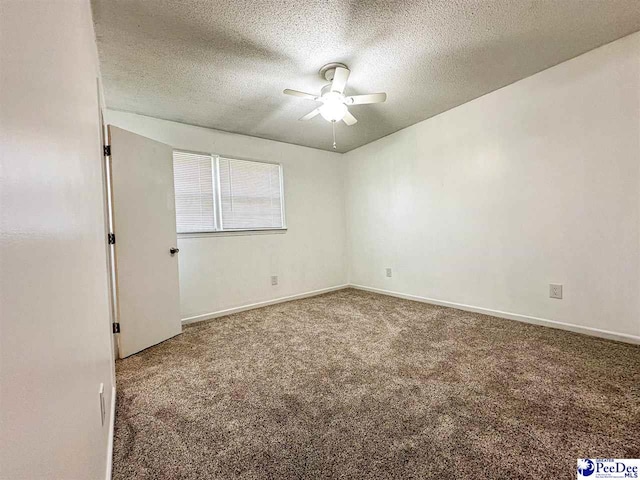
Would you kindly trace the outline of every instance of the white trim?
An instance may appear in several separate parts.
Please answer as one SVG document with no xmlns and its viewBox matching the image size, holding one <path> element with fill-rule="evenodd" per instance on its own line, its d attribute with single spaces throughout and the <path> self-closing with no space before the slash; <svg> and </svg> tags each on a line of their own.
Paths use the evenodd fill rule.
<svg viewBox="0 0 640 480">
<path fill-rule="evenodd" d="M 219 177 L 219 172 L 218 157 L 211 154 L 212 185 L 212 187 L 214 206 L 214 226 L 216 230 L 220 230 L 221 220 L 220 190 Z"/>
<path fill-rule="evenodd" d="M 282 229 L 285 230 L 287 229 L 286 214 L 285 200 L 284 177 L 284 170 L 282 164 L 278 164 L 279 166 L 279 171 L 280 191 L 281 205 L 281 209 Z"/>
<path fill-rule="evenodd" d="M 199 238 L 210 237 L 238 236 L 247 235 L 259 235 L 282 234 L 287 233 L 287 228 L 266 228 L 264 229 L 253 229 L 231 230 L 220 230 L 209 232 L 193 232 L 177 233 L 177 239 Z"/>
<path fill-rule="evenodd" d="M 232 308 L 204 314 L 190 317 L 182 319 L 182 324 L 184 325 L 216 318 L 232 314 L 263 307 L 266 306 L 319 295 L 339 290 L 345 289 L 351 286 L 347 284 L 316 290 L 279 298 Z"/>
<path fill-rule="evenodd" d="M 112 480 L 113 452 L 114 435 L 115 423 L 116 392 L 116 387 L 114 386 L 112 387 L 111 408 L 110 407 L 111 415 L 111 419 L 109 428 L 108 441 L 106 471 L 105 480 Z"/>
<path fill-rule="evenodd" d="M 215 166 L 215 192 L 214 190 L 216 206 L 215 219 L 215 227 L 218 231 L 222 229 L 222 201 L 221 194 L 220 171 L 220 167 L 219 163 L 220 157 L 219 155 L 215 155 L 211 157 L 214 158 Z"/>
<path fill-rule="evenodd" d="M 640 337 L 632 335 L 620 333 L 541 318 L 458 303 L 440 300 L 354 284 L 346 284 L 274 299 L 190 317 L 182 319 L 182 324 L 185 325 L 216 318 L 266 306 L 314 296 L 348 288 L 352 288 L 414 301 L 458 309 L 531 324 L 554 328 L 627 343 L 640 345 Z"/>
<path fill-rule="evenodd" d="M 473 306 L 412 295 L 354 284 L 350 284 L 349 287 L 356 289 L 395 297 L 410 300 L 468 311 L 521 322 L 553 328 L 560 329 L 602 338 L 634 344 L 640 344 L 640 337 L 632 335 L 614 332 L 562 322 L 519 314 Z"/>
</svg>

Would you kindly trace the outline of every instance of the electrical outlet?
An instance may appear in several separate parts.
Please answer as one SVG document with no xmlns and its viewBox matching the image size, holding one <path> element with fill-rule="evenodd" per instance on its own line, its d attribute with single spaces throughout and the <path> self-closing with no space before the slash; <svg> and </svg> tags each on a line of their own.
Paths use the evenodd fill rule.
<svg viewBox="0 0 640 480">
<path fill-rule="evenodd" d="M 386 277 L 392 277 L 392 269 L 390 268 L 386 268 Z"/>
<path fill-rule="evenodd" d="M 271 276 L 271 285 L 273 286 L 278 285 L 278 276 Z"/>
<path fill-rule="evenodd" d="M 550 298 L 561 299 L 563 298 L 563 285 L 559 284 L 550 284 L 549 287 L 549 294 Z"/>
</svg>

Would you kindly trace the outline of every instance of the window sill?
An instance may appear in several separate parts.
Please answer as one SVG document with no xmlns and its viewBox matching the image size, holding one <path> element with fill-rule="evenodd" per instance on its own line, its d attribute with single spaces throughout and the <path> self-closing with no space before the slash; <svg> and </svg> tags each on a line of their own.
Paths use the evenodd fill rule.
<svg viewBox="0 0 640 480">
<path fill-rule="evenodd" d="M 177 235 L 177 239 L 199 238 L 208 237 L 244 236 L 249 235 L 260 235 L 283 234 L 287 232 L 287 228 L 279 228 L 275 229 L 267 229 L 245 230 L 229 230 L 210 232 L 179 233 Z"/>
</svg>

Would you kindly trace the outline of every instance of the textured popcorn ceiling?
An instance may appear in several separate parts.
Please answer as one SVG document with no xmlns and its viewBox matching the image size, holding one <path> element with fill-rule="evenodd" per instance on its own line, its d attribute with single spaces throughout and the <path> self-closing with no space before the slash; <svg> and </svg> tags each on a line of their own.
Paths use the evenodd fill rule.
<svg viewBox="0 0 640 480">
<path fill-rule="evenodd" d="M 360 122 L 350 128 L 340 122 L 337 127 L 338 150 L 343 153 L 640 29 L 640 0 L 514 0 L 354 1 L 304 0 L 282 1 L 239 0 L 220 1 L 94 0 L 93 5 L 101 67 L 108 107 L 181 122 L 319 148 L 331 150 L 331 125 L 319 116 L 305 123 L 297 119 L 314 108 L 315 103 L 281 94 L 285 87 L 317 94 L 325 83 L 316 73 L 322 65 L 336 60 L 347 64 L 351 71 L 347 94 L 387 92 L 389 98 L 385 104 L 349 107 Z"/>
</svg>

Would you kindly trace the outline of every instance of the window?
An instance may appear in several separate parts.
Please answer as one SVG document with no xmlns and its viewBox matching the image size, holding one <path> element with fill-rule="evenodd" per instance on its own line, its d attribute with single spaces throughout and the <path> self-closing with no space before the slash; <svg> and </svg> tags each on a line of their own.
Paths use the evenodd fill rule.
<svg viewBox="0 0 640 480">
<path fill-rule="evenodd" d="M 212 156 L 174 151 L 174 180 L 177 233 L 192 232 L 207 232 L 216 230 L 215 217 L 214 184 L 214 160 Z"/>
<path fill-rule="evenodd" d="M 174 151 L 174 177 L 177 233 L 194 233 L 227 231 L 285 229 L 284 217 L 282 170 L 281 165 L 253 161 L 225 158 L 213 155 Z"/>
<path fill-rule="evenodd" d="M 280 166 L 271 164 L 223 158 L 219 158 L 219 191 L 222 225 L 223 229 L 281 228 L 283 227 L 282 214 Z"/>
</svg>

